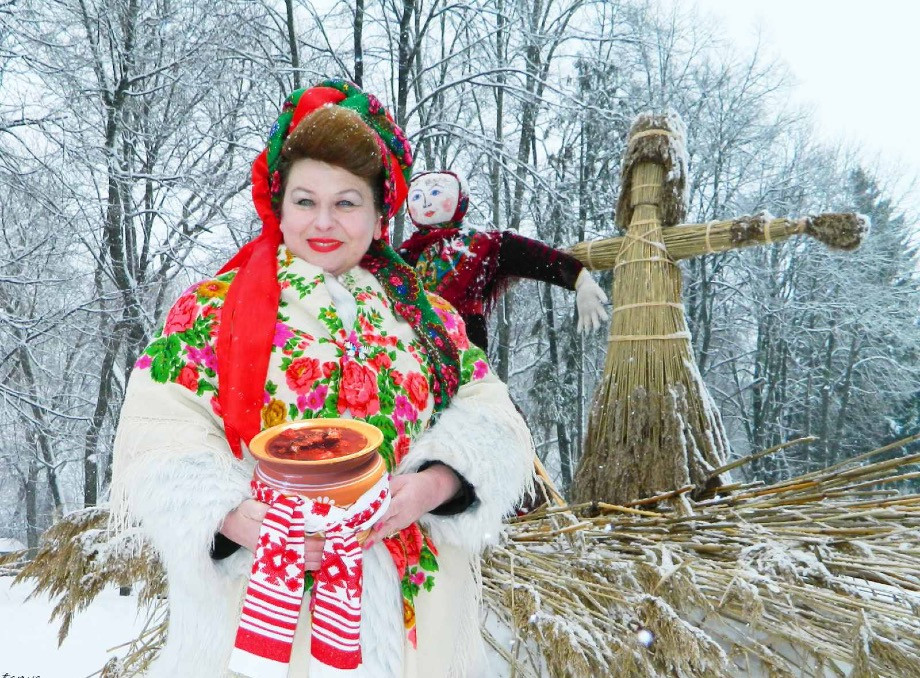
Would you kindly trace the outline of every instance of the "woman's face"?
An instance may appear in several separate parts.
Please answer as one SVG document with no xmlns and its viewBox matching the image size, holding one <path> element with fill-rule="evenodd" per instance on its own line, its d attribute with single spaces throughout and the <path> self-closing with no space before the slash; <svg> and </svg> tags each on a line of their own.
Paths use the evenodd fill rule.
<svg viewBox="0 0 920 678">
<path fill-rule="evenodd" d="M 422 175 L 412 182 L 408 197 L 408 211 L 413 222 L 417 225 L 434 225 L 450 221 L 456 210 L 459 199 L 459 184 L 456 178 L 449 174 L 433 173 Z"/>
<path fill-rule="evenodd" d="M 373 240 L 381 235 L 382 217 L 375 208 L 372 189 L 368 181 L 342 168 L 311 159 L 301 159 L 293 162 L 288 176 L 282 203 L 280 225 L 285 245 L 297 256 L 335 275 L 343 273 L 359 263 Z"/>
</svg>

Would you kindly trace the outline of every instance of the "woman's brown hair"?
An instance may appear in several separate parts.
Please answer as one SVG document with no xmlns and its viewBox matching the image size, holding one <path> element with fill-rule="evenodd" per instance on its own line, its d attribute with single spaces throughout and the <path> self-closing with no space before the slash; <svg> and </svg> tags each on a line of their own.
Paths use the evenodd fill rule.
<svg viewBox="0 0 920 678">
<path fill-rule="evenodd" d="M 281 153 L 282 157 L 278 168 L 281 175 L 282 187 L 286 187 L 286 181 L 292 165 L 295 161 L 306 158 L 342 168 L 367 181 L 372 190 L 375 207 L 379 213 L 383 213 L 383 167 L 380 149 L 374 132 L 364 123 L 356 112 L 339 106 L 323 106 L 306 116 L 284 142 Z"/>
</svg>

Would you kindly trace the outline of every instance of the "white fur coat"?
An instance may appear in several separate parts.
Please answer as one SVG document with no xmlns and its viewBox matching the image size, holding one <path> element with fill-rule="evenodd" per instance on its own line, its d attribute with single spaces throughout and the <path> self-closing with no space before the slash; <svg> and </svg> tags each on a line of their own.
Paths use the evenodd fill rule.
<svg viewBox="0 0 920 678">
<path fill-rule="evenodd" d="M 223 678 L 234 675 L 226 669 L 237 626 L 241 603 L 252 562 L 252 553 L 243 548 L 220 562 L 209 557 L 212 540 L 225 515 L 248 497 L 254 461 L 247 452 L 243 460 L 233 458 L 219 422 L 195 393 L 175 383 L 155 383 L 147 370 L 135 370 L 129 383 L 116 442 L 112 496 L 114 527 L 138 521 L 166 567 L 169 586 L 169 627 L 167 641 L 147 678 Z M 478 564 L 480 551 L 499 536 L 502 518 L 515 506 L 531 479 L 533 450 L 528 429 L 510 401 L 506 386 L 492 374 L 463 386 L 437 421 L 414 440 L 395 473 L 413 473 L 424 461 L 437 460 L 452 466 L 474 486 L 478 501 L 461 515 L 425 516 L 421 521 L 439 550 L 439 571 L 435 588 L 416 597 L 418 649 L 412 651 L 405 639 L 401 591 L 395 567 L 384 545 L 378 542 L 365 553 L 365 579 L 361 633 L 364 662 L 354 676 L 363 678 L 414 677 L 477 677 L 488 675 L 479 624 Z M 288 675 L 292 678 L 306 678 L 309 652 L 309 614 L 304 604 Z"/>
</svg>

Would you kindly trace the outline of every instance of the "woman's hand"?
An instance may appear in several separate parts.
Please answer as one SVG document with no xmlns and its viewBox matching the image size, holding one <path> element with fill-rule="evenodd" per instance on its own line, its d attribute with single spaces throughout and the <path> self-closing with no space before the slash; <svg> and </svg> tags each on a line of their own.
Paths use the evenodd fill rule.
<svg viewBox="0 0 920 678">
<path fill-rule="evenodd" d="M 234 509 L 227 514 L 219 529 L 220 533 L 251 551 L 255 552 L 260 532 L 262 521 L 269 508 L 268 504 L 251 499 L 247 499 L 242 502 Z"/>
<path fill-rule="evenodd" d="M 262 522 L 269 508 L 268 504 L 251 499 L 246 499 L 226 516 L 219 530 L 226 537 L 248 549 L 254 553 L 258 543 Z M 319 536 L 308 536 L 305 541 L 305 570 L 315 570 L 320 567 L 324 542 L 324 538 Z"/>
<path fill-rule="evenodd" d="M 369 548 L 378 539 L 385 538 L 417 521 L 421 516 L 436 508 L 453 497 L 459 491 L 461 484 L 459 478 L 449 467 L 436 463 L 422 472 L 393 476 L 390 483 L 391 500 L 387 512 L 374 526 L 371 535 L 365 543 L 363 548 Z"/>
</svg>

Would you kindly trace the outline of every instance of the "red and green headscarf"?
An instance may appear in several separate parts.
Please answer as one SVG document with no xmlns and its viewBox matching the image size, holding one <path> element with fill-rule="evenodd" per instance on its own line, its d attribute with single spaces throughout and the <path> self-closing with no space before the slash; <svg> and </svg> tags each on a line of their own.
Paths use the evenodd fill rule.
<svg viewBox="0 0 920 678">
<path fill-rule="evenodd" d="M 338 105 L 355 111 L 374 133 L 379 145 L 383 162 L 383 200 L 386 216 L 382 237 L 373 241 L 361 264 L 375 275 L 386 292 L 395 311 L 409 322 L 425 347 L 432 369 L 429 379 L 434 400 L 435 416 L 445 408 L 459 387 L 459 353 L 431 305 L 415 272 L 389 245 L 386 222 L 396 214 L 406 198 L 413 162 L 411 147 L 402 131 L 376 97 L 364 92 L 355 84 L 334 78 L 311 88 L 297 90 L 287 97 L 277 120 L 271 128 L 266 148 L 254 161 L 252 172 L 254 206 L 262 222 L 262 233 L 245 246 L 223 266 L 219 273 L 238 268 L 223 305 L 217 344 L 219 387 L 218 395 L 228 442 L 235 455 L 242 458 L 241 441 L 246 443 L 262 429 L 260 416 L 281 290 L 277 278 L 277 250 L 283 240 L 280 228 L 281 180 L 279 169 L 282 146 L 289 135 L 308 114 L 325 105 Z"/>
</svg>

